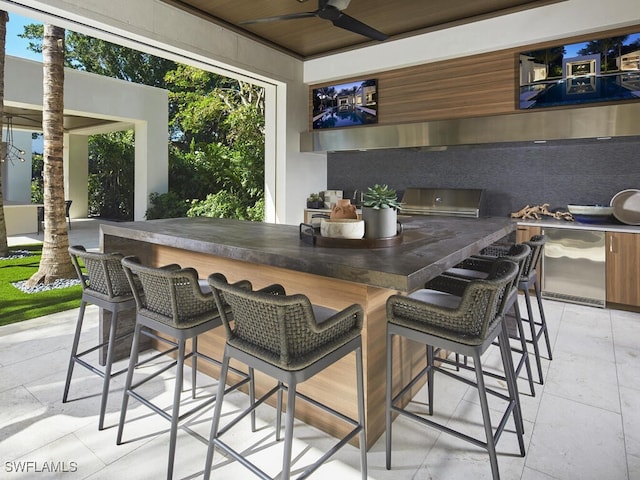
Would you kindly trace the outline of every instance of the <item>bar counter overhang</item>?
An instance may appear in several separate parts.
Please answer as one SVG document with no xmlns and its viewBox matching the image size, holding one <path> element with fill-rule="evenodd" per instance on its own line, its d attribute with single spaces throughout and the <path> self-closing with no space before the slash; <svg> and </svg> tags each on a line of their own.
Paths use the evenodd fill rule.
<svg viewBox="0 0 640 480">
<path fill-rule="evenodd" d="M 289 293 L 304 293 L 314 303 L 339 310 L 353 303 L 362 304 L 365 314 L 362 336 L 365 377 L 365 401 L 367 440 L 369 448 L 384 431 L 384 406 L 386 338 L 386 299 L 397 292 L 408 293 L 422 287 L 426 281 L 512 232 L 517 225 L 506 217 L 468 218 L 421 216 L 399 216 L 403 227 L 403 240 L 399 245 L 375 249 L 333 248 L 313 246 L 300 239 L 298 226 L 200 217 L 132 222 L 101 226 L 101 246 L 103 251 L 135 255 L 144 263 L 157 266 L 173 263 L 195 268 L 202 279 L 215 272 L 221 272 L 232 282 L 248 278 L 256 289 L 274 283 L 281 283 Z M 355 358 L 349 356 L 301 386 L 300 391 L 325 402 L 332 407 L 354 418 L 357 413 L 354 381 Z M 425 363 L 425 348 L 402 341 L 394 372 L 406 372 L 406 378 L 396 380 L 406 382 L 411 374 L 417 372 Z M 349 426 L 335 423 L 334 419 L 301 401 L 296 415 L 303 421 L 334 435 L 342 434 Z M 220 359 L 224 348 L 224 329 L 220 328 L 200 337 L 199 350 Z M 257 392 L 264 392 L 274 382 L 266 377 L 257 376 Z M 204 372 L 218 379 L 218 371 L 211 367 Z"/>
</svg>

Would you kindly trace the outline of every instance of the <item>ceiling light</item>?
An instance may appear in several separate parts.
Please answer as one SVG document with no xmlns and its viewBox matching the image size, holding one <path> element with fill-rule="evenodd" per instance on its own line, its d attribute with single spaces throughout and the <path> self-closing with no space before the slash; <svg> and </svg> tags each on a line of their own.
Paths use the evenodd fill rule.
<svg viewBox="0 0 640 480">
<path fill-rule="evenodd" d="M 21 162 L 25 161 L 24 157 L 25 151 L 16 147 L 14 144 L 13 135 L 13 127 L 12 116 L 8 114 L 6 125 L 6 135 L 5 140 L 2 144 L 2 154 L 0 157 L 0 161 L 4 163 L 7 159 L 12 165 L 16 159 Z"/>
</svg>

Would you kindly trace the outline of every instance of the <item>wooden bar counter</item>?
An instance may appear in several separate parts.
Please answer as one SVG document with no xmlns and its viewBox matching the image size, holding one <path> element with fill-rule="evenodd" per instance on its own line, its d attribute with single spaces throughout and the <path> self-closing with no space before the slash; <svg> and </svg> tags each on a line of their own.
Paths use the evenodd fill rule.
<svg viewBox="0 0 640 480">
<path fill-rule="evenodd" d="M 199 217 L 132 222 L 101 226 L 101 246 L 103 251 L 138 256 L 144 263 L 158 266 L 175 262 L 184 267 L 195 267 L 202 279 L 215 272 L 222 273 L 232 282 L 248 278 L 257 289 L 273 283 L 281 283 L 288 293 L 304 293 L 314 303 L 338 310 L 357 302 L 364 308 L 363 346 L 367 440 L 369 448 L 384 431 L 386 334 L 386 298 L 395 293 L 408 293 L 422 287 L 425 282 L 488 245 L 508 235 L 517 225 L 509 219 L 492 217 L 476 219 L 449 217 L 413 216 L 400 218 L 404 228 L 401 244 L 395 246 L 371 249 L 317 247 L 300 240 L 298 226 Z M 352 354 L 301 386 L 301 391 L 317 398 L 349 416 L 356 417 L 355 360 Z M 425 364 L 424 346 L 403 342 L 396 347 L 398 366 L 393 368 L 399 382 Z M 295 408 L 300 419 L 334 435 L 341 434 L 349 428 L 302 402 Z M 224 346 L 224 328 L 219 328 L 201 337 L 198 348 L 216 358 L 221 358 Z M 262 376 L 257 379 L 257 392 L 264 392 L 274 381 Z M 211 367 L 205 372 L 217 378 L 219 373 Z"/>
</svg>

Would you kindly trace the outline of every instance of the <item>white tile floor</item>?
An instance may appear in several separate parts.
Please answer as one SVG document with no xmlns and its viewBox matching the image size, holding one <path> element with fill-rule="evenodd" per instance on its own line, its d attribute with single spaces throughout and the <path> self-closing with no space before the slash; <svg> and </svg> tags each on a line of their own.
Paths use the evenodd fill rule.
<svg viewBox="0 0 640 480">
<path fill-rule="evenodd" d="M 498 443 L 500 472 L 503 479 L 541 480 L 640 479 L 640 314 L 545 301 L 554 354 L 553 361 L 543 360 L 545 385 L 536 384 L 536 397 L 530 397 L 525 381 L 519 380 L 525 426 L 526 457 L 519 457 L 511 423 Z M 165 477 L 168 446 L 168 422 L 131 399 L 122 445 L 115 444 L 124 377 L 116 377 L 112 384 L 104 430 L 97 431 L 101 379 L 78 366 L 70 392 L 71 401 L 62 405 L 61 400 L 77 309 L 0 328 L 0 478 L 17 479 L 73 478 L 100 479 L 157 479 Z M 486 452 L 453 437 L 400 418 L 394 422 L 392 470 L 385 470 L 384 436 L 368 451 L 370 480 L 492 478 Z M 481 419 L 475 390 L 442 376 L 437 376 L 435 414 L 470 433 L 482 434 Z M 202 478 L 212 408 L 206 408 L 199 416 L 188 421 L 179 432 L 174 478 L 191 479 Z M 230 433 L 234 447 L 258 450 L 253 457 L 271 476 L 280 472 L 279 444 L 272 439 L 274 410 L 266 405 L 259 410 L 261 428 L 253 435 L 247 425 L 241 424 Z M 297 422 L 293 474 L 297 474 L 333 440 L 322 433 Z M 311 478 L 360 479 L 358 450 L 348 445 Z M 216 480 L 254 478 L 245 468 L 216 453 L 212 478 Z M 70 242 L 98 248 L 96 222 L 74 221 Z M 170 372 L 149 388 L 155 398 L 166 406 L 171 403 L 172 379 Z M 97 309 L 90 305 L 84 332 L 87 344 L 97 336 Z M 225 401 L 225 411 L 234 411 L 248 402 L 245 393 L 233 393 Z M 215 391 L 215 381 L 200 374 L 199 385 L 202 397 Z M 427 396 L 421 391 L 414 399 L 415 409 L 422 409 Z M 500 360 L 495 347 L 487 353 L 487 365 Z M 27 243 L 30 238 L 13 238 L 11 244 Z M 492 409 L 501 405 L 490 398 Z"/>
<path fill-rule="evenodd" d="M 503 479 L 640 479 L 640 314 L 545 301 L 554 350 L 554 361 L 544 360 L 545 385 L 536 384 L 536 397 L 522 393 L 527 457 L 519 457 L 512 426 L 508 426 L 498 445 L 500 470 Z M 104 431 L 97 431 L 100 379 L 79 366 L 70 391 L 71 403 L 60 403 L 77 309 L 0 328 L 0 478 L 25 478 L 150 479 L 165 478 L 169 423 L 132 399 L 122 445 L 115 444 L 124 377 L 116 377 L 112 385 Z M 384 469 L 384 438 L 380 438 L 368 452 L 369 479 L 428 479 L 491 478 L 486 452 L 460 440 L 400 418 L 394 422 L 392 471 Z M 440 375 L 436 377 L 436 410 L 441 418 L 450 418 L 451 423 L 481 434 L 480 414 L 474 390 Z M 212 408 L 207 408 L 196 418 L 189 421 L 179 433 L 174 478 L 202 478 Z M 233 432 L 232 441 L 237 448 L 257 448 L 256 461 L 270 474 L 277 475 L 280 469 L 278 447 L 271 437 L 274 411 L 266 405 L 260 409 L 261 428 L 254 434 L 242 423 Z M 299 423 L 296 432 L 294 473 L 299 473 L 332 439 L 312 428 Z M 360 479 L 358 451 L 349 445 L 311 478 Z M 212 479 L 252 478 L 249 471 L 216 453 Z M 155 398 L 167 405 L 171 402 L 171 374 L 151 387 Z M 88 307 L 85 339 L 97 336 L 97 308 Z M 247 403 L 246 394 L 234 392 L 225 403 L 225 410 L 230 412 Z M 215 381 L 200 374 L 201 396 L 215 391 Z M 486 355 L 488 364 L 498 359 L 495 348 Z M 421 392 L 415 399 L 415 408 L 420 409 L 425 396 Z M 67 469 L 73 472 L 42 472 L 48 468 Z M 521 378 L 521 392 L 528 392 Z"/>
</svg>

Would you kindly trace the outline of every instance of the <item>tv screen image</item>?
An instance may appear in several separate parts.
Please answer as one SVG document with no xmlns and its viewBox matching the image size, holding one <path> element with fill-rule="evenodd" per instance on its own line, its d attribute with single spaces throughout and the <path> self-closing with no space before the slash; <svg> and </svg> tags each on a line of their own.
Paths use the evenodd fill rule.
<svg viewBox="0 0 640 480">
<path fill-rule="evenodd" d="M 557 46 L 535 51 L 521 52 L 519 56 L 520 70 L 519 109 L 530 109 L 600 102 L 611 102 L 640 99 L 640 32 L 625 35 Z"/>
<path fill-rule="evenodd" d="M 312 117 L 313 129 L 336 128 L 374 124 L 378 122 L 377 101 L 377 80 L 373 79 L 350 82 L 316 88 L 313 89 L 313 110 Z"/>
</svg>

